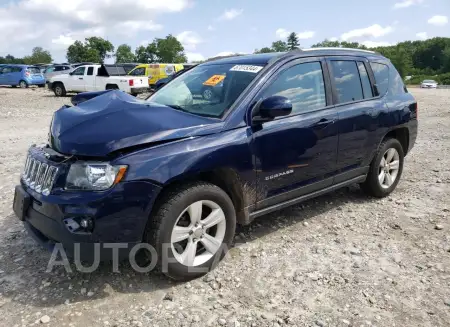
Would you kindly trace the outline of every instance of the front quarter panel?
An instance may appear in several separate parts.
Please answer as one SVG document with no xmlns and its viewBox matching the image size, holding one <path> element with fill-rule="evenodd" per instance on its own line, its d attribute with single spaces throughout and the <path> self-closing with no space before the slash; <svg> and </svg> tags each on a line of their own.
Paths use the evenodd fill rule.
<svg viewBox="0 0 450 327">
<path fill-rule="evenodd" d="M 255 203 L 256 195 L 255 174 L 250 146 L 251 134 L 249 128 L 245 127 L 201 137 L 191 138 L 139 151 L 118 159 L 115 163 L 130 165 L 126 177 L 126 181 L 145 180 L 164 186 L 176 181 L 186 179 L 201 173 L 215 171 L 219 169 L 232 169 L 238 176 L 241 189 L 246 190 L 244 202 L 245 207 Z"/>
</svg>

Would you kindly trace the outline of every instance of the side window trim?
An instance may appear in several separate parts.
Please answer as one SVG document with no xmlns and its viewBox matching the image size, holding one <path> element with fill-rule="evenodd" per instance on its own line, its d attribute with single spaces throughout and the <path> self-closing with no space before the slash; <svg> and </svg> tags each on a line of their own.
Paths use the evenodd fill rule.
<svg viewBox="0 0 450 327">
<path fill-rule="evenodd" d="M 288 116 L 280 117 L 275 120 L 285 119 L 314 112 L 320 111 L 324 110 L 329 109 L 334 106 L 331 95 L 331 89 L 329 72 L 326 60 L 324 57 L 309 57 L 307 58 L 298 58 L 288 62 L 279 67 L 264 83 L 250 102 L 252 111 L 255 103 L 260 100 L 263 94 L 266 90 L 282 73 L 288 69 L 300 64 L 315 62 L 319 62 L 321 65 L 324 82 L 324 87 L 326 103 L 326 106 L 319 108 L 307 111 L 292 114 Z"/>
<path fill-rule="evenodd" d="M 372 75 L 373 73 L 371 69 L 369 71 L 368 66 L 371 68 L 368 62 L 367 58 L 361 57 L 353 57 L 349 56 L 347 57 L 337 56 L 335 57 L 329 57 L 326 59 L 328 65 L 331 65 L 331 61 L 351 61 L 355 62 L 356 67 L 358 68 L 357 63 L 359 61 L 364 63 L 365 67 L 370 79 L 373 94 L 375 94 L 373 83 L 375 79 Z M 336 107 L 340 106 L 374 100 L 381 96 L 364 99 L 342 103 L 339 103 L 339 101 L 336 86 L 333 80 L 334 78 L 332 70 L 329 70 L 331 87 L 333 96 L 333 103 Z M 358 70 L 359 79 L 361 83 L 361 81 L 361 77 Z M 362 83 L 361 86 L 361 90 L 363 90 L 362 87 Z"/>
<path fill-rule="evenodd" d="M 376 82 L 374 73 L 370 64 L 369 60 L 365 59 L 363 62 L 366 68 L 366 70 L 368 74 L 372 89 L 372 92 L 374 96 L 373 99 L 377 99 L 382 97 L 381 96 L 375 85 L 376 85 Z"/>
</svg>

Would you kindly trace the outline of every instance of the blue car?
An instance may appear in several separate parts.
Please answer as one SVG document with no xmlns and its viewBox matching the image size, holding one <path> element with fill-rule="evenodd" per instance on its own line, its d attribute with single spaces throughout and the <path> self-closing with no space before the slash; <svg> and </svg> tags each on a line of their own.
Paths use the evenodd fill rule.
<svg viewBox="0 0 450 327">
<path fill-rule="evenodd" d="M 22 88 L 26 88 L 31 85 L 36 85 L 40 87 L 45 87 L 45 79 L 39 68 L 34 66 L 24 65 L 4 65 L 0 67 L 0 85 L 7 85 L 14 86 Z"/>
<path fill-rule="evenodd" d="M 394 191 L 401 178 L 406 156 L 414 146 L 418 127 L 418 107 L 392 63 L 376 52 L 352 49 L 321 49 L 317 48 L 281 53 L 260 54 L 227 58 L 201 64 L 179 76 L 144 101 L 117 90 L 79 94 L 73 98 L 73 106 L 64 106 L 55 112 L 50 126 L 48 144 L 31 147 L 27 153 L 25 167 L 15 191 L 13 206 L 15 213 L 35 239 L 45 246 L 76 258 L 114 260 L 126 257 L 131 261 L 139 248 L 148 250 L 152 263 L 168 276 L 182 281 L 204 275 L 219 262 L 232 244 L 237 224 L 248 224 L 258 217 L 355 183 L 370 196 L 382 198 Z M 195 96 L 192 90 L 199 90 L 204 86 L 222 85 L 220 95 L 209 100 Z"/>
</svg>

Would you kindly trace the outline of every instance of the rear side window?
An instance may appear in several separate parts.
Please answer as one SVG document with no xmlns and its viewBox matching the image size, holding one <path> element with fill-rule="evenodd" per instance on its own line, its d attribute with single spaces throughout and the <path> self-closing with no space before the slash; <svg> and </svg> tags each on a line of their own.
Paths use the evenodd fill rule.
<svg viewBox="0 0 450 327">
<path fill-rule="evenodd" d="M 326 102 L 324 82 L 322 68 L 320 62 L 311 62 L 309 63 L 304 63 L 293 66 L 283 71 L 269 87 L 264 91 L 264 97 L 275 96 L 273 95 L 283 96 L 291 100 L 293 108 L 292 110 L 292 114 L 297 114 L 320 109 L 326 106 Z"/>
<path fill-rule="evenodd" d="M 407 90 L 403 82 L 403 80 L 398 72 L 395 68 L 395 67 L 391 66 L 389 70 L 389 79 L 390 81 L 389 94 L 394 95 L 402 94 L 407 93 Z"/>
<path fill-rule="evenodd" d="M 370 64 L 374 74 L 379 94 L 380 96 L 384 95 L 387 91 L 389 84 L 389 68 L 387 65 L 379 63 L 371 62 Z"/>
<path fill-rule="evenodd" d="M 23 71 L 22 70 L 22 68 L 20 67 L 13 67 L 11 70 L 11 72 L 15 73 Z"/>
<path fill-rule="evenodd" d="M 87 75 L 91 75 L 92 76 L 94 71 L 94 67 L 88 67 L 87 74 Z"/>
<path fill-rule="evenodd" d="M 357 62 L 359 72 L 364 96 L 365 100 L 366 99 L 372 98 L 373 96 L 372 90 L 369 78 L 367 72 L 366 68 L 363 62 Z"/>
<path fill-rule="evenodd" d="M 361 82 L 357 65 L 355 61 L 331 61 L 331 65 L 333 73 L 334 81 L 337 93 L 338 103 L 344 103 L 349 102 L 358 101 L 363 99 L 363 92 Z"/>
</svg>

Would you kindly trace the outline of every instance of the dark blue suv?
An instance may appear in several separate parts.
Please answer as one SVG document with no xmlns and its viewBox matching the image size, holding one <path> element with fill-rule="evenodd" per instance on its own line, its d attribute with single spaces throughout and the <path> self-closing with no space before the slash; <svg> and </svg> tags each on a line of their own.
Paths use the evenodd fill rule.
<svg viewBox="0 0 450 327">
<path fill-rule="evenodd" d="M 405 156 L 412 148 L 417 136 L 417 104 L 390 61 L 375 52 L 349 49 L 313 49 L 289 52 L 234 57 L 202 64 L 180 75 L 144 102 L 119 91 L 106 91 L 80 94 L 74 99 L 75 107 L 65 106 L 55 112 L 50 128 L 48 144 L 30 147 L 21 181 L 15 190 L 14 211 L 37 239 L 50 248 L 60 242 L 72 256 L 78 246 L 83 258 L 92 256 L 95 243 L 102 245 L 102 256 L 116 244 L 120 257 L 125 255 L 138 244 L 150 245 L 159 265 L 168 276 L 179 279 L 190 279 L 205 273 L 221 259 L 232 242 L 236 224 L 247 224 L 257 217 L 354 183 L 359 183 L 364 191 L 375 197 L 385 197 L 394 190 L 401 177 Z M 210 99 L 194 96 L 186 85 L 198 71 L 202 71 L 203 80 L 195 79 L 202 86 L 222 85 L 220 94 Z"/>
</svg>

